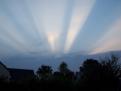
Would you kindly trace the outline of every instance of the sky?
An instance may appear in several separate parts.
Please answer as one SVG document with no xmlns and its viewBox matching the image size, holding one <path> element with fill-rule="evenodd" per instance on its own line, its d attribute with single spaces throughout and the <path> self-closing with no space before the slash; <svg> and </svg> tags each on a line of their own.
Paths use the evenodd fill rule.
<svg viewBox="0 0 121 91">
<path fill-rule="evenodd" d="M 117 50 L 121 50 L 121 0 L 0 0 L 0 58 L 5 57 L 13 56 L 17 54 L 27 54 L 31 55 L 36 54 L 43 55 L 47 55 L 51 54 L 56 55 L 71 53 L 76 52 L 82 52 L 82 54 L 93 54 L 97 53 Z"/>
</svg>

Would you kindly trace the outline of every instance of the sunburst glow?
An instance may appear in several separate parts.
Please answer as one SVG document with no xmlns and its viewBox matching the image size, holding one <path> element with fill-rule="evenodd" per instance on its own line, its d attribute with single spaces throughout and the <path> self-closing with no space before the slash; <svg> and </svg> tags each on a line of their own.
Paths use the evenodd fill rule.
<svg viewBox="0 0 121 91">
<path fill-rule="evenodd" d="M 57 41 L 59 36 L 57 32 L 47 32 L 48 41 L 50 45 L 53 52 L 57 51 L 56 48 Z"/>
<path fill-rule="evenodd" d="M 121 34 L 120 29 L 121 31 L 121 2 L 119 1 L 114 2 L 114 0 L 109 0 L 111 1 L 105 0 L 0 0 L 0 50 L 3 50 L 0 54 L 0 56 L 6 57 L 11 54 L 22 53 L 28 54 L 35 53 L 42 54 L 46 53 L 51 54 L 61 54 L 73 52 L 78 51 L 88 51 L 92 50 L 91 52 L 97 53 L 98 52 L 107 51 L 114 49 L 118 50 L 121 49 L 120 44 Z"/>
</svg>

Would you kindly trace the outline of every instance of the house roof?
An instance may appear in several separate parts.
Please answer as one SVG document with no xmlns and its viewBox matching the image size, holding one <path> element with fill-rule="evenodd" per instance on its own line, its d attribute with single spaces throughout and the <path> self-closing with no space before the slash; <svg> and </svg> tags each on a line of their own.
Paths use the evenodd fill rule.
<svg viewBox="0 0 121 91">
<path fill-rule="evenodd" d="M 8 69 L 7 68 L 0 60 L 0 66 L 1 64 L 4 68 Z"/>
<path fill-rule="evenodd" d="M 18 69 L 12 68 L 8 68 L 8 70 L 10 73 L 12 78 L 10 79 L 17 80 L 24 79 L 34 77 L 35 75 L 34 76 L 34 71 L 33 70 L 23 69 Z"/>
</svg>

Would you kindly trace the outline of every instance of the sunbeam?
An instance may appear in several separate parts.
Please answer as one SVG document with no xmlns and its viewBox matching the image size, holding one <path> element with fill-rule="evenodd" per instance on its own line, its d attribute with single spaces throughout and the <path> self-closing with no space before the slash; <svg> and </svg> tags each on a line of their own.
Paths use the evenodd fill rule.
<svg viewBox="0 0 121 91">
<path fill-rule="evenodd" d="M 37 40 L 41 40 L 41 44 L 38 46 L 40 46 L 44 45 L 44 49 L 50 51 L 52 50 L 49 48 L 51 48 L 48 42 L 48 38 L 46 32 L 45 33 L 45 28 L 43 24 L 43 19 L 42 15 L 43 17 L 44 7 L 43 8 L 44 4 L 45 1 L 42 2 L 41 0 L 35 0 L 37 1 L 30 0 L 26 0 L 26 5 L 27 5 L 31 15 L 32 24 L 34 25 L 35 29 L 35 31 L 39 34 L 35 35 L 39 37 L 38 38 Z M 41 51 L 43 48 L 40 48 Z"/>
<path fill-rule="evenodd" d="M 111 24 L 120 16 L 121 12 L 120 13 L 121 6 L 119 1 L 114 2 L 113 0 L 110 1 L 111 4 L 109 6 L 109 1 L 105 0 L 106 1 L 94 0 L 10 0 L 12 1 L 6 0 L 0 0 L 0 45 L 0 49 L 4 51 L 3 53 L 9 54 L 13 54 L 9 52 L 12 50 L 14 51 L 11 51 L 17 53 L 36 54 L 38 53 L 40 55 L 44 54 L 61 55 L 67 53 L 81 51 L 85 51 L 89 52 L 91 50 L 95 47 L 94 52 L 103 51 L 107 51 L 110 49 L 120 49 L 120 35 L 119 31 L 108 29 L 110 31 L 105 34 L 105 27 L 106 28 Z M 93 47 L 93 41 L 98 41 L 97 45 Z M 113 27 L 117 26 L 113 23 Z M 119 27 L 121 22 L 119 20 Z M 101 37 L 100 41 L 97 40 Z M 103 46 L 102 43 L 106 43 Z M 101 38 L 104 33 L 105 35 Z M 115 36 L 117 37 L 113 37 L 113 35 Z"/>
<path fill-rule="evenodd" d="M 1 34 L 0 32 L 0 37 L 3 41 L 8 43 L 8 45 L 11 45 L 15 48 L 22 51 L 23 50 L 28 50 L 28 46 L 27 48 L 26 43 L 24 40 L 25 39 L 21 39 L 23 38 L 21 37 L 19 32 L 15 31 L 17 30 L 13 23 L 6 17 L 4 16 L 6 15 L 2 16 L 1 15 L 0 19 L 2 22 L 1 24 L 0 22 L 1 32 L 0 30 Z"/>
<path fill-rule="evenodd" d="M 64 52 L 67 53 L 70 49 L 77 35 L 82 28 L 86 21 L 90 13 L 95 2 L 95 0 L 79 0 L 81 1 L 76 0 L 75 3 L 75 5 L 73 13 L 71 20 L 69 29 L 68 30 L 66 41 Z"/>
<path fill-rule="evenodd" d="M 42 21 L 43 23 L 42 18 L 42 14 L 43 8 L 41 4 L 40 0 L 38 0 L 34 2 L 32 1 L 34 0 L 26 0 L 26 3 L 25 1 L 27 8 L 28 6 L 29 11 L 28 9 L 29 12 L 29 16 L 31 16 L 30 19 L 31 21 L 32 19 L 31 24 L 37 29 L 33 31 L 35 32 L 36 30 L 38 34 L 39 37 L 40 35 L 40 38 L 44 36 L 44 29 L 43 25 Z"/>
<path fill-rule="evenodd" d="M 49 1 L 50 0 L 45 0 L 45 2 L 43 2 L 43 7 L 44 9 L 42 18 L 43 24 L 45 31 L 46 36 L 48 40 L 48 42 L 51 48 L 52 52 L 58 52 L 60 48 L 60 38 L 63 38 L 59 35 L 62 33 L 62 29 L 63 25 L 62 27 L 64 14 L 65 13 L 64 11 L 67 1 L 68 0 L 63 0 L 60 2 L 59 0 L 55 0 Z M 54 5 L 51 3 L 55 3 Z"/>
<path fill-rule="evenodd" d="M 119 18 L 117 18 L 119 19 L 115 22 L 109 27 L 107 33 L 94 45 L 96 46 L 90 54 L 93 54 L 101 52 L 112 51 L 117 50 L 121 50 L 121 46 L 120 48 L 121 44 L 121 39 L 120 41 L 121 37 L 121 17 Z"/>
<path fill-rule="evenodd" d="M 67 35 L 67 32 L 69 31 L 67 31 L 69 27 L 72 15 L 72 13 L 74 6 L 74 2 L 75 4 L 74 0 L 67 0 L 66 5 L 64 12 L 63 22 L 62 31 L 61 31 L 59 39 L 60 43 L 59 42 L 60 48 L 60 53 L 63 53 L 64 48 L 66 40 L 65 39 Z"/>
</svg>

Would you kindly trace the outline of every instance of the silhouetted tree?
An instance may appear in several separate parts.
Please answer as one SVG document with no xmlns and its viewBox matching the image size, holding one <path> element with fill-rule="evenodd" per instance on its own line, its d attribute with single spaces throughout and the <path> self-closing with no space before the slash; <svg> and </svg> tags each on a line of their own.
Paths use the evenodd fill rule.
<svg viewBox="0 0 121 91">
<path fill-rule="evenodd" d="M 81 83 L 84 87 L 88 88 L 86 86 L 94 87 L 92 86 L 97 85 L 98 81 L 100 78 L 101 65 L 97 60 L 91 59 L 87 59 L 83 64 L 81 70 L 82 71 L 81 74 L 82 74 L 80 78 L 81 78 L 80 81 L 81 79 Z"/>
<path fill-rule="evenodd" d="M 57 72 L 59 76 L 60 74 L 60 79 L 68 80 L 72 81 L 74 78 L 74 72 L 73 72 L 69 69 L 67 64 L 64 62 L 62 62 L 59 67 L 59 73 Z"/>
<path fill-rule="evenodd" d="M 102 75 L 101 73 L 102 77 L 101 79 L 103 80 L 101 80 L 103 84 L 103 86 L 109 88 L 113 89 L 113 91 L 120 91 L 121 90 L 120 87 L 121 83 L 120 85 L 121 79 L 120 81 L 121 77 L 121 64 L 119 62 L 119 58 L 116 56 L 112 55 L 111 58 L 108 58 L 104 60 L 103 59 L 101 63 L 102 67 Z"/>
<path fill-rule="evenodd" d="M 62 62 L 59 67 L 59 72 L 65 75 L 69 72 L 71 71 L 68 69 L 68 65 L 64 62 Z"/>
<path fill-rule="evenodd" d="M 38 67 L 37 74 L 40 80 L 41 79 L 46 80 L 50 79 L 50 78 L 52 75 L 52 68 L 50 66 L 42 65 L 39 69 Z"/>
<path fill-rule="evenodd" d="M 46 65 L 42 65 L 39 69 L 38 67 L 37 74 L 38 78 L 34 77 L 36 78 L 32 79 L 29 81 L 28 82 L 24 81 L 21 83 L 11 81 L 8 83 L 7 83 L 1 79 L 0 80 L 0 88 L 4 90 L 3 91 L 9 90 L 16 91 L 18 90 L 23 91 L 51 91 L 49 90 L 55 91 L 59 90 L 66 91 L 64 90 L 71 91 L 108 91 L 121 91 L 121 65 L 119 61 L 119 58 L 113 55 L 111 57 L 103 60 L 87 59 L 87 60 L 83 62 L 82 66 L 80 68 L 80 72 L 77 72 L 78 77 L 74 75 L 74 72 L 73 72 L 69 69 L 67 64 L 64 62 L 62 62 L 59 66 L 59 70 L 55 72 L 54 73 L 51 67 L 51 66 Z M 40 80 L 37 79 L 39 78 Z M 75 80 L 74 78 L 75 76 Z"/>
<path fill-rule="evenodd" d="M 120 82 L 121 74 L 121 66 L 118 61 L 118 58 L 115 56 L 110 56 L 112 57 L 104 60 L 102 60 L 99 62 L 96 60 L 92 59 L 88 59 L 85 61 L 84 62 L 81 68 L 82 74 L 80 78 L 81 78 L 80 81 L 80 85 L 78 86 L 82 87 L 80 88 L 85 90 L 102 91 L 119 91 L 121 90 L 120 87 L 121 83 L 120 85 L 121 80 Z"/>
</svg>

